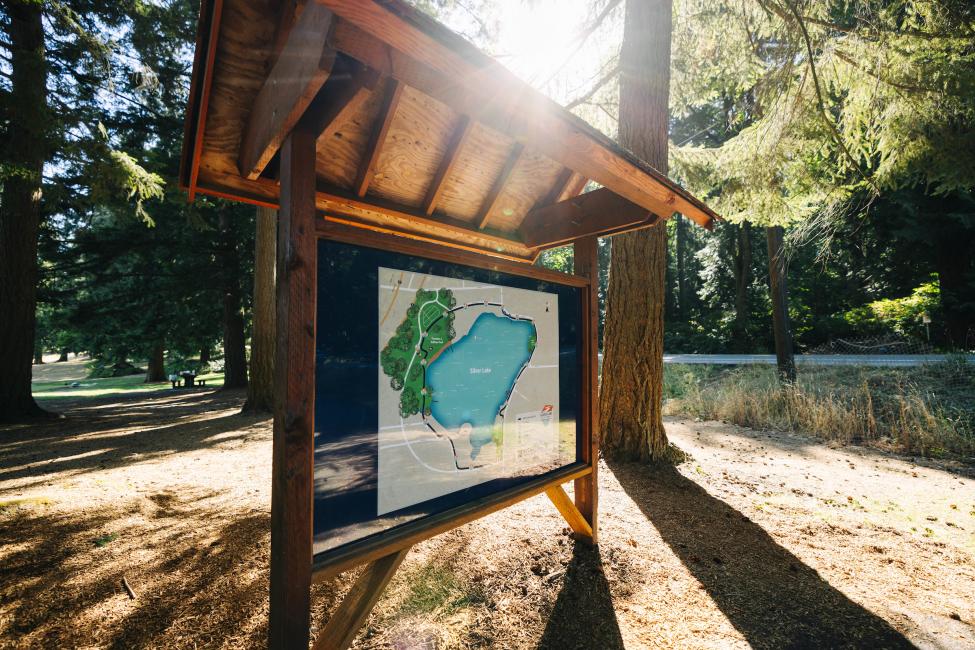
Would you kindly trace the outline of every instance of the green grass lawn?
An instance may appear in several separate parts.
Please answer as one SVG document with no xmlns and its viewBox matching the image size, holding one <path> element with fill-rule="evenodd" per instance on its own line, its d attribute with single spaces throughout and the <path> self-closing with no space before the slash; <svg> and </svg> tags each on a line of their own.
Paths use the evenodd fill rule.
<svg viewBox="0 0 975 650">
<path fill-rule="evenodd" d="M 38 381 L 32 383 L 32 392 L 36 400 L 72 398 L 91 398 L 119 394 L 127 394 L 146 393 L 163 390 L 172 390 L 170 381 L 148 384 L 144 383 L 144 373 L 130 376 L 96 379 L 80 379 L 75 381 L 79 384 L 76 388 L 71 386 L 72 381 Z M 207 382 L 207 388 L 214 387 L 219 387 L 223 385 L 223 374 L 211 373 L 197 377 Z"/>
</svg>

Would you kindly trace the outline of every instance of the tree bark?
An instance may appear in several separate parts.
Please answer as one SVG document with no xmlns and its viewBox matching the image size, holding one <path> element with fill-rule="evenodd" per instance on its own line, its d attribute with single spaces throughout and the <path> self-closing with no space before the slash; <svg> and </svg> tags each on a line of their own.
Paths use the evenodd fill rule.
<svg viewBox="0 0 975 650">
<path fill-rule="evenodd" d="M 766 228 L 769 265 L 770 292 L 773 311 L 773 329 L 778 371 L 783 382 L 794 383 L 796 379 L 796 370 L 793 351 L 793 343 L 788 311 L 786 268 L 784 249 L 784 232 L 781 226 Z"/>
<path fill-rule="evenodd" d="M 161 343 L 153 347 L 148 362 L 145 383 L 153 383 L 162 382 L 167 380 L 167 376 L 165 372 L 164 355 L 164 348 Z"/>
<path fill-rule="evenodd" d="M 668 443 L 662 420 L 663 338 L 666 262 L 666 227 L 659 225 L 648 229 L 618 236 L 613 241 L 604 338 L 604 359 L 599 411 L 603 450 L 608 457 L 631 460 L 662 460 L 667 458 Z M 672 8 L 670 0 L 627 0 L 621 60 L 619 142 L 666 175 L 668 167 L 668 114 Z"/>
<path fill-rule="evenodd" d="M 243 408 L 244 412 L 273 412 L 274 385 L 273 376 L 275 345 L 275 277 L 277 212 L 269 208 L 257 207 L 254 268 L 253 323 L 251 345 L 250 374 L 247 399 Z"/>
<path fill-rule="evenodd" d="M 242 388 L 247 386 L 247 370 L 244 327 L 244 320 L 242 311 L 240 281 L 239 275 L 240 269 L 236 238 L 231 227 L 228 208 L 224 208 L 220 211 L 219 224 L 222 235 L 221 250 L 221 269 L 224 286 L 223 309 L 224 380 L 224 388 Z"/>
<path fill-rule="evenodd" d="M 10 92 L 7 99 L 8 138 L 2 154 L 4 167 L 17 173 L 5 173 L 0 204 L 0 343 L 0 420 L 17 420 L 44 415 L 30 394 L 36 319 L 36 293 L 38 273 L 37 250 L 42 191 L 42 172 L 46 156 L 45 135 L 47 124 L 46 82 L 47 70 L 42 19 L 43 3 L 16 0 L 7 4 L 6 40 L 10 45 Z"/>
<path fill-rule="evenodd" d="M 737 236 L 735 260 L 735 283 L 736 287 L 735 302 L 735 318 L 733 330 L 734 346 L 738 353 L 748 353 L 747 326 L 749 314 L 748 295 L 748 288 L 751 282 L 751 245 L 749 228 L 746 222 L 737 225 Z"/>
<path fill-rule="evenodd" d="M 68 361 L 68 357 L 69 351 L 66 349 L 62 349 L 60 353 L 60 355 L 56 361 L 57 362 L 66 362 Z"/>
<path fill-rule="evenodd" d="M 42 346 L 38 343 L 35 344 L 34 359 L 34 365 L 44 364 L 43 355 L 43 350 Z"/>
<path fill-rule="evenodd" d="M 200 355 L 199 359 L 201 364 L 208 364 L 211 359 L 211 349 L 209 344 L 204 344 L 206 345 L 201 346 Z"/>
</svg>

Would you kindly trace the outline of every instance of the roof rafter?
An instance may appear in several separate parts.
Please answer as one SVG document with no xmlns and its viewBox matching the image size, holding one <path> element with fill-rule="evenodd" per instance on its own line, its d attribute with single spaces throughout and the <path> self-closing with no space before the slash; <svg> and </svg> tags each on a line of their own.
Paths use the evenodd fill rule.
<svg viewBox="0 0 975 650">
<path fill-rule="evenodd" d="M 483 202 L 479 210 L 476 220 L 478 224 L 478 228 L 483 230 L 486 226 L 499 197 L 519 160 L 524 150 L 524 145 L 520 143 L 516 142 L 508 156 L 499 174 Z"/>
<path fill-rule="evenodd" d="M 452 134 L 445 154 L 428 189 L 422 204 L 422 209 L 425 214 L 429 215 L 433 213 L 444 187 L 445 182 L 456 164 L 465 142 L 475 123 L 468 116 L 462 115 Z"/>
<path fill-rule="evenodd" d="M 403 92 L 404 85 L 395 79 L 389 79 L 383 97 L 383 101 L 367 146 L 366 151 L 360 163 L 353 189 L 357 196 L 362 197 L 367 193 L 368 187 L 375 175 L 377 162 Z"/>
<path fill-rule="evenodd" d="M 288 34 L 280 53 L 255 100 L 244 130 L 238 157 L 238 166 L 242 176 L 253 180 L 259 176 L 278 150 L 285 137 L 297 123 L 329 77 L 336 57 L 336 51 L 328 45 L 328 39 L 335 22 L 332 12 L 321 4 L 310 2 L 301 13 Z"/>
</svg>

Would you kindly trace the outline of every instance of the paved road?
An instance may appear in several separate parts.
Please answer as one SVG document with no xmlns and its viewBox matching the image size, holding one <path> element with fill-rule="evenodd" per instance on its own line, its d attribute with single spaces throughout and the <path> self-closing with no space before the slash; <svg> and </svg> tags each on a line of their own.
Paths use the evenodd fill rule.
<svg viewBox="0 0 975 650">
<path fill-rule="evenodd" d="M 871 355 L 805 354 L 795 356 L 797 365 L 901 366 L 906 367 L 945 361 L 948 357 L 944 355 L 934 354 L 912 355 Z M 664 354 L 664 362 L 675 364 L 704 364 L 727 365 L 760 364 L 775 365 L 775 355 L 723 355 L 701 354 Z M 975 363 L 975 355 L 967 355 L 968 363 Z"/>
</svg>

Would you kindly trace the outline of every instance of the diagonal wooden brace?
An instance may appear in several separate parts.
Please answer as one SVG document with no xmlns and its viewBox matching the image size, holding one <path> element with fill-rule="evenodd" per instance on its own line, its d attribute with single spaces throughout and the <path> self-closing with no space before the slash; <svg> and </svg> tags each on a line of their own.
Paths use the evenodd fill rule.
<svg viewBox="0 0 975 650">
<path fill-rule="evenodd" d="M 559 484 L 545 490 L 547 495 L 555 506 L 565 519 L 577 537 L 593 542 L 593 531 L 590 523 L 572 501 L 563 488 Z"/>
<path fill-rule="evenodd" d="M 406 548 L 383 557 L 366 566 L 345 598 L 334 611 L 315 642 L 313 650 L 345 650 L 352 644 L 359 630 L 366 620 L 386 587 L 410 549 Z"/>
</svg>

